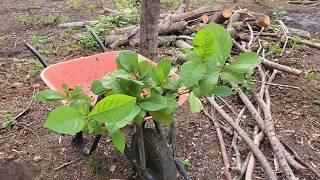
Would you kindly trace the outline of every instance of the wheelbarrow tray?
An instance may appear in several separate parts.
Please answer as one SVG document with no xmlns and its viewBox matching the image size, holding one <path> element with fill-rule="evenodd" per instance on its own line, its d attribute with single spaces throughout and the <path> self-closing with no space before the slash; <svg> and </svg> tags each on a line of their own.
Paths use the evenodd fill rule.
<svg viewBox="0 0 320 180">
<path fill-rule="evenodd" d="M 83 57 L 51 65 L 43 70 L 40 75 L 42 79 L 49 88 L 57 91 L 63 93 L 62 84 L 66 84 L 69 88 L 73 89 L 77 86 L 82 86 L 85 93 L 91 97 L 96 100 L 97 96 L 92 93 L 90 89 L 92 82 L 96 80 L 100 79 L 108 73 L 117 70 L 116 64 L 116 60 L 117 54 L 121 51 L 112 51 L 89 56 Z M 179 96 L 178 103 L 181 106 L 187 99 L 188 94 L 183 94 Z M 155 63 L 140 55 L 138 59 L 150 61 L 151 64 L 155 64 Z M 176 74 L 173 74 L 172 77 L 177 79 L 180 77 Z"/>
</svg>

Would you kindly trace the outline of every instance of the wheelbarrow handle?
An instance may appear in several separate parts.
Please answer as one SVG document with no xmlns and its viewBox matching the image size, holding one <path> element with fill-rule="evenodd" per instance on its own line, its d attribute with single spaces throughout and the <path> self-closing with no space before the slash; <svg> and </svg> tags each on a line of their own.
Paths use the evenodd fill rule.
<svg viewBox="0 0 320 180">
<path fill-rule="evenodd" d="M 48 67 L 48 64 L 47 64 L 45 59 L 40 55 L 40 53 L 29 44 L 26 42 L 22 43 L 34 54 L 43 66 L 43 67 L 47 68 L 45 67 Z"/>
<path fill-rule="evenodd" d="M 100 48 L 104 53 L 105 51 L 106 53 L 107 49 L 104 44 L 93 30 L 90 29 L 89 31 L 94 38 L 98 44 Z"/>
</svg>

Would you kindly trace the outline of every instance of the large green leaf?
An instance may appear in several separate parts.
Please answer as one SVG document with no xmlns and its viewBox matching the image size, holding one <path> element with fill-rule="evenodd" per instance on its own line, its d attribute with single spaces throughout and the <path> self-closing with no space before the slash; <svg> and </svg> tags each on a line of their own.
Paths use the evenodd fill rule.
<svg viewBox="0 0 320 180">
<path fill-rule="evenodd" d="M 81 115 L 78 111 L 71 107 L 65 106 L 60 106 L 53 110 L 49 115 L 47 119 L 44 124 L 44 127 L 58 133 L 65 134 L 73 135 L 80 131 L 84 128 L 85 124 L 84 120 L 86 116 Z"/>
<path fill-rule="evenodd" d="M 205 74 L 199 82 L 199 84 L 198 88 L 194 89 L 195 93 L 195 94 L 197 97 L 204 96 L 208 96 L 212 95 L 214 87 L 218 82 L 219 76 L 220 71 L 216 65 L 215 61 L 210 61 L 205 63 L 206 65 L 206 72 Z"/>
<path fill-rule="evenodd" d="M 134 80 L 123 78 L 119 78 L 119 82 L 118 80 L 121 90 L 127 94 L 135 97 L 139 97 L 140 96 L 143 89 L 144 84 L 140 81 Z"/>
<path fill-rule="evenodd" d="M 125 145 L 125 138 L 122 132 L 120 130 L 118 131 L 111 136 L 112 140 L 112 142 L 115 148 L 122 153 L 124 153 L 126 143 Z"/>
<path fill-rule="evenodd" d="M 78 96 L 83 92 L 83 88 L 81 86 L 77 86 L 72 90 L 70 92 L 70 98 L 73 99 L 77 99 Z"/>
<path fill-rule="evenodd" d="M 175 91 L 180 87 L 180 81 L 172 78 L 169 78 L 166 83 L 165 83 L 161 86 L 162 88 L 170 90 Z"/>
<path fill-rule="evenodd" d="M 155 120 L 159 123 L 169 125 L 173 122 L 174 118 L 174 113 L 167 112 L 166 110 L 159 110 L 161 111 L 151 112 L 150 113 Z"/>
<path fill-rule="evenodd" d="M 138 103 L 138 104 L 143 110 L 148 111 L 157 111 L 162 109 L 166 107 L 167 105 L 167 99 L 159 94 L 153 93 L 152 92 L 151 96 Z"/>
<path fill-rule="evenodd" d="M 237 58 L 236 56 L 235 60 L 225 67 L 228 69 L 229 69 L 234 72 L 241 73 L 248 73 L 251 71 L 261 62 L 259 57 L 256 53 L 252 52 L 241 53 Z"/>
<path fill-rule="evenodd" d="M 198 54 L 193 51 L 189 52 L 186 56 L 186 61 L 201 61 L 201 57 L 197 55 Z"/>
<path fill-rule="evenodd" d="M 203 63 L 196 61 L 191 61 L 184 63 L 181 67 L 180 75 L 182 84 L 187 87 L 189 88 L 193 86 L 194 85 L 198 84 L 198 82 L 203 76 L 206 72 L 206 67 Z"/>
<path fill-rule="evenodd" d="M 116 60 L 117 68 L 120 69 L 124 69 L 129 72 L 132 73 L 137 73 L 139 69 L 138 60 L 138 54 L 132 51 L 127 50 L 123 50 L 117 55 Z"/>
<path fill-rule="evenodd" d="M 91 90 L 94 94 L 98 95 L 102 95 L 103 94 L 107 91 L 112 89 L 112 84 L 114 81 L 110 76 L 106 76 L 104 77 L 100 80 L 98 80 L 94 81 L 91 85 Z"/>
<path fill-rule="evenodd" d="M 89 118 L 90 117 L 100 122 L 108 123 L 112 124 L 114 122 L 120 121 L 128 117 L 132 112 L 136 110 L 135 108 L 136 104 L 136 98 L 131 96 L 119 94 L 115 94 L 106 97 L 99 101 L 89 114 Z"/>
<path fill-rule="evenodd" d="M 36 95 L 36 99 L 41 102 L 51 103 L 56 102 L 60 100 L 63 100 L 67 98 L 65 95 L 59 92 L 52 90 L 45 90 L 38 92 Z"/>
<path fill-rule="evenodd" d="M 146 61 L 141 61 L 138 63 L 139 67 L 139 79 L 141 79 L 147 76 L 150 72 L 152 68 L 150 62 Z"/>
<path fill-rule="evenodd" d="M 137 106 L 135 105 L 132 109 L 130 114 L 126 117 L 120 120 L 116 120 L 112 119 L 108 120 L 108 122 L 106 124 L 109 134 L 111 135 L 117 131 L 121 128 L 122 128 L 131 123 L 139 113 L 141 109 Z"/>
<path fill-rule="evenodd" d="M 108 77 L 117 78 L 129 78 L 133 75 L 131 74 L 125 70 L 123 69 L 119 69 L 115 71 L 110 73 L 103 77 L 105 78 L 102 79 L 108 79 Z"/>
<path fill-rule="evenodd" d="M 196 55 L 202 59 L 207 59 L 215 55 L 213 54 L 218 52 L 216 52 L 216 48 L 215 46 L 217 45 L 214 35 L 207 29 L 209 28 L 204 28 L 196 34 L 193 41 L 194 50 Z M 197 59 L 196 56 L 191 57 L 191 59 L 189 55 L 188 59 L 196 60 Z"/>
<path fill-rule="evenodd" d="M 223 26 L 214 23 L 207 26 L 207 30 L 213 35 L 214 41 L 214 51 L 213 55 L 209 60 L 212 58 L 214 61 L 215 59 L 218 64 L 224 64 L 229 56 L 232 48 L 232 41 L 231 37 L 229 33 Z M 210 37 L 211 39 L 211 36 L 208 36 L 208 38 Z"/>
<path fill-rule="evenodd" d="M 201 112 L 201 111 L 203 108 L 202 104 L 199 98 L 195 96 L 193 92 L 192 91 L 188 97 L 189 105 L 192 113 L 196 113 Z"/>
<path fill-rule="evenodd" d="M 153 68 L 153 69 L 150 74 L 152 79 L 159 85 L 161 85 L 165 82 L 168 77 L 172 67 L 171 65 L 171 61 L 168 59 L 163 59 L 165 60 L 161 60 L 157 66 Z"/>
<path fill-rule="evenodd" d="M 215 87 L 214 88 L 213 93 L 214 95 L 224 97 L 232 95 L 233 93 L 231 89 L 232 88 L 230 88 L 226 86 L 217 86 Z"/>
<path fill-rule="evenodd" d="M 236 73 L 228 69 L 224 69 L 221 73 L 221 78 L 222 76 L 223 81 L 228 82 L 233 82 L 239 84 L 241 84 L 244 80 L 244 74 L 242 74 Z"/>
<path fill-rule="evenodd" d="M 137 124 L 140 125 L 142 124 L 146 115 L 146 111 L 145 111 L 141 109 L 139 113 L 135 118 L 136 119 L 134 119 Z"/>
</svg>

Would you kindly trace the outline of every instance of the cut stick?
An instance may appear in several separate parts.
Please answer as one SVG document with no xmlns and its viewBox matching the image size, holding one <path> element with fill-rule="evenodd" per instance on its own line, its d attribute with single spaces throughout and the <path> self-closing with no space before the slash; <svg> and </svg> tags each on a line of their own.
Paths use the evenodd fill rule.
<svg viewBox="0 0 320 180">
<path fill-rule="evenodd" d="M 255 158 L 252 153 L 251 155 L 247 166 L 247 170 L 245 176 L 245 180 L 252 180 L 252 176 L 255 164 Z M 264 133 L 261 131 L 259 134 L 259 130 L 258 126 L 255 126 L 254 135 L 254 143 L 259 147 L 261 142 L 264 138 Z"/>
<path fill-rule="evenodd" d="M 219 124 L 221 123 L 217 121 L 219 126 L 220 126 L 220 128 L 224 130 L 227 134 L 232 135 L 233 135 L 232 129 L 225 126 L 221 124 Z M 203 111 L 206 116 L 210 119 L 212 123 L 217 120 L 213 118 L 207 111 Z"/>
<path fill-rule="evenodd" d="M 320 43 L 310 41 L 305 39 L 299 38 L 299 42 L 301 43 L 309 46 L 312 47 L 319 49 L 320 49 Z M 290 40 L 295 40 L 295 38 L 290 36 L 289 37 Z"/>
<path fill-rule="evenodd" d="M 125 35 L 121 37 L 117 40 L 108 46 L 112 49 L 113 49 L 119 46 L 124 45 L 129 43 L 129 38 L 130 38 L 139 32 L 140 28 L 140 26 L 136 26 L 136 27 Z"/>
<path fill-rule="evenodd" d="M 230 180 L 232 179 L 231 175 L 229 171 L 230 167 L 230 163 L 229 162 L 227 153 L 224 140 L 223 137 L 219 124 L 216 119 L 214 114 L 212 111 L 211 115 L 205 110 L 203 111 L 207 116 L 211 116 L 211 117 L 212 120 L 216 129 L 217 134 L 221 151 L 223 161 L 224 165 L 224 174 L 225 180 Z"/>
<path fill-rule="evenodd" d="M 277 177 L 274 172 L 268 161 L 264 155 L 254 143 L 250 138 L 246 132 L 237 124 L 234 121 L 218 104 L 214 101 L 214 98 L 210 97 L 207 98 L 209 102 L 219 113 L 232 127 L 235 131 L 236 130 L 239 135 L 249 147 L 260 163 L 260 164 L 264 169 L 266 173 L 269 180 L 275 180 L 278 178 Z"/>
<path fill-rule="evenodd" d="M 275 133 L 273 122 L 273 121 L 270 108 L 268 107 L 259 95 L 255 94 L 254 96 L 256 100 L 259 104 L 264 113 L 265 119 L 265 133 L 269 140 L 274 153 L 279 163 L 280 167 L 284 172 L 284 173 L 288 180 L 289 179 L 295 180 L 296 178 L 286 159 L 282 150 L 281 147 L 282 146 L 280 141 L 277 137 Z"/>
<path fill-rule="evenodd" d="M 263 17 L 259 19 L 257 23 L 259 25 L 257 26 L 264 27 L 266 29 L 268 29 L 271 24 L 271 21 L 269 16 L 265 15 Z"/>
<path fill-rule="evenodd" d="M 266 66 L 270 68 L 275 69 L 292 74 L 298 76 L 300 76 L 301 75 L 303 71 L 298 69 L 292 68 L 288 66 L 282 65 L 268 60 L 264 58 L 261 58 L 261 63 Z M 244 52 L 248 52 L 248 50 L 243 47 L 237 42 L 233 39 L 233 45 L 239 49 L 240 51 Z"/>
<path fill-rule="evenodd" d="M 177 37 L 173 35 L 171 36 L 158 36 L 158 47 L 162 46 L 166 44 L 169 44 L 175 41 Z M 140 42 L 140 39 L 139 38 L 135 38 L 135 39 L 130 40 L 129 45 L 130 43 L 130 46 L 134 47 L 138 47 Z"/>
<path fill-rule="evenodd" d="M 249 99 L 239 86 L 233 83 L 231 83 L 232 89 L 233 87 L 236 91 L 237 90 L 239 96 L 248 109 L 254 119 L 255 119 L 261 130 L 265 131 L 265 128 L 264 121 L 258 112 Z M 288 162 L 294 169 L 298 171 L 302 171 L 305 170 L 305 167 L 304 167 L 291 157 L 291 156 L 284 148 L 281 143 L 281 147 L 280 147 L 283 152 L 285 157 Z"/>
<path fill-rule="evenodd" d="M 289 32 L 291 35 L 295 35 L 299 37 L 307 39 L 311 39 L 311 36 L 309 32 L 307 31 L 294 28 L 292 28 L 288 27 Z"/>
<path fill-rule="evenodd" d="M 236 167 L 238 171 L 239 169 L 241 173 L 241 155 L 239 149 L 237 145 L 238 138 L 238 134 L 235 130 L 234 132 L 234 136 L 233 136 L 231 145 L 234 151 L 235 155 Z M 237 117 L 235 121 L 235 123 L 239 125 L 243 115 L 244 115 L 245 110 L 246 112 L 246 107 L 244 107 L 240 112 Z"/>
</svg>

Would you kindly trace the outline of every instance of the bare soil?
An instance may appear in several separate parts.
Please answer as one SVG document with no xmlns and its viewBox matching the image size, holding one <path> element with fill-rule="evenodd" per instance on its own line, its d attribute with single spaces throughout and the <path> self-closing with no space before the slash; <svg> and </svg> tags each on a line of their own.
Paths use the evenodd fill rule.
<svg viewBox="0 0 320 180">
<path fill-rule="evenodd" d="M 55 52 L 44 52 L 50 64 L 68 60 L 81 56 L 98 53 L 98 49 L 89 51 L 75 46 L 79 40 L 76 34 L 86 30 L 57 29 L 58 22 L 68 21 L 93 20 L 102 13 L 102 1 L 94 0 L 87 1 L 78 11 L 72 7 L 71 1 L 47 0 L 28 0 L 24 1 L 2 0 L 0 4 L 0 112 L 0 122 L 4 120 L 3 116 L 5 110 L 14 117 L 25 109 L 33 97 L 34 93 L 46 87 L 39 77 L 40 66 L 36 64 L 34 58 L 21 43 L 25 40 L 32 41 L 32 36 L 39 36 L 49 38 L 51 43 L 44 42 L 38 49 L 46 48 Z M 53 109 L 54 105 L 44 105 L 34 101 L 27 113 L 17 120 L 18 122 L 11 131 L 0 130 L 0 167 L 11 167 L 15 173 L 13 166 L 20 170 L 25 171 L 35 179 L 132 179 L 132 172 L 127 160 L 123 156 L 113 149 L 110 138 L 104 137 L 100 144 L 94 157 L 84 157 L 71 146 L 71 136 L 60 136 L 43 128 L 43 123 L 47 114 Z M 308 76 L 298 77 L 282 73 L 276 77 L 275 83 L 292 85 L 300 87 L 303 91 L 292 89 L 271 86 L 272 109 L 277 133 L 280 139 L 288 144 L 307 162 L 320 172 L 320 106 L 314 104 L 314 100 L 320 96 L 320 76 L 318 72 L 312 79 Z M 223 165 L 219 145 L 214 126 L 203 114 L 191 114 L 187 105 L 184 105 L 176 115 L 178 156 L 183 160 L 187 159 L 192 163 L 189 172 L 191 179 L 223 179 Z M 271 15 L 274 9 L 283 6 L 283 11 L 319 15 L 320 9 L 316 7 L 312 7 L 288 4 L 282 0 L 272 2 L 265 0 L 261 5 L 246 1 L 241 1 L 236 4 L 226 3 L 221 5 L 236 6 Z M 288 49 L 288 53 L 283 57 L 273 59 L 285 64 L 307 71 L 311 70 L 320 71 L 319 50 L 310 49 L 305 52 L 300 52 Z M 253 131 L 253 122 L 248 114 L 246 120 L 242 126 L 249 132 Z M 265 140 L 261 149 L 268 154 L 269 161 L 273 162 L 273 156 L 270 152 L 270 146 Z M 54 23 L 47 25 L 40 19 L 49 15 L 58 16 Z M 308 171 L 297 175 L 302 179 L 317 179 L 314 175 Z M 233 98 L 226 99 L 238 112 L 243 105 L 237 103 Z M 233 152 L 229 147 L 232 137 L 224 134 L 229 155 Z M 248 150 L 242 142 L 240 147 L 243 162 Z M 255 170 L 257 179 L 264 178 L 263 172 L 258 165 Z M 309 29 L 314 37 L 319 37 L 319 29 Z M 194 1 L 192 7 L 205 5 L 204 1 Z M 61 165 L 76 160 L 72 164 L 58 170 L 54 170 Z M 298 23 L 290 22 L 291 27 L 305 28 Z M 96 3 L 96 8 L 92 10 L 87 9 L 91 3 Z M 107 1 L 106 4 L 113 6 L 112 2 Z M 229 157 L 233 166 L 233 157 Z M 47 45 L 53 43 L 53 47 Z"/>
</svg>

